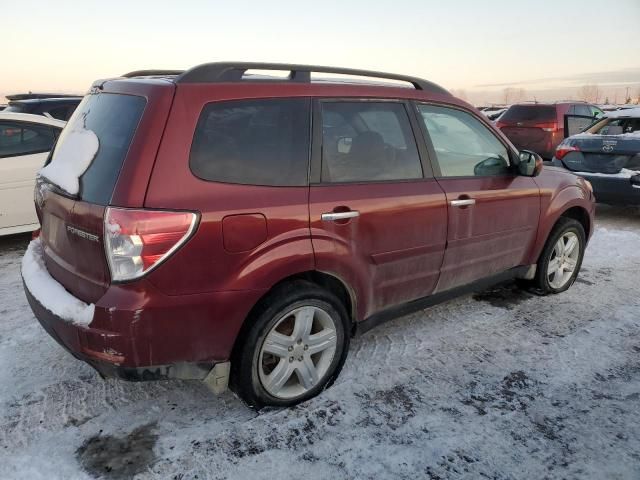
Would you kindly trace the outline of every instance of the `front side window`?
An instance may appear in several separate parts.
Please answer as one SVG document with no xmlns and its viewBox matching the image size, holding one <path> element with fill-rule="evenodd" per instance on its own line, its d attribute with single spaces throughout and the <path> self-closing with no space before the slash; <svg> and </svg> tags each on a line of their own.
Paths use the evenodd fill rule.
<svg viewBox="0 0 640 480">
<path fill-rule="evenodd" d="M 322 102 L 322 181 L 331 183 L 405 180 L 422 178 L 422 169 L 416 143 L 405 106 L 401 103 L 360 101 L 361 102 Z"/>
<path fill-rule="evenodd" d="M 210 181 L 251 185 L 282 186 L 302 186 L 307 184 L 310 140 L 310 99 L 258 99 L 254 100 L 227 101 L 211 103 L 205 106 L 198 121 L 190 153 L 190 166 L 193 173 L 199 178 Z"/>
<path fill-rule="evenodd" d="M 54 127 L 22 123 L 20 122 L 0 122 L 0 157 L 19 156 L 46 152 L 51 149 L 55 140 L 58 130 Z"/>
<path fill-rule="evenodd" d="M 507 148 L 478 120 L 468 113 L 456 109 L 431 105 L 419 104 L 418 109 L 434 148 L 441 177 L 448 177 L 501 175 L 510 174 L 510 164 Z"/>
</svg>

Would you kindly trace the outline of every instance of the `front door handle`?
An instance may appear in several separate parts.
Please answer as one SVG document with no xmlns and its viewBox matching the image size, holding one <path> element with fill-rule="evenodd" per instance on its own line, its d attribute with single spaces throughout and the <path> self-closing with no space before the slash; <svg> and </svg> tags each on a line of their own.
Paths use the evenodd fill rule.
<svg viewBox="0 0 640 480">
<path fill-rule="evenodd" d="M 321 218 L 324 221 L 332 221 L 349 219 L 357 217 L 360 215 L 360 211 L 350 210 L 351 211 L 337 212 L 322 213 Z"/>
<path fill-rule="evenodd" d="M 461 207 L 473 205 L 476 203 L 476 199 L 472 199 L 468 198 L 470 199 L 464 199 L 454 200 L 450 201 L 450 205 L 456 207 Z"/>
</svg>

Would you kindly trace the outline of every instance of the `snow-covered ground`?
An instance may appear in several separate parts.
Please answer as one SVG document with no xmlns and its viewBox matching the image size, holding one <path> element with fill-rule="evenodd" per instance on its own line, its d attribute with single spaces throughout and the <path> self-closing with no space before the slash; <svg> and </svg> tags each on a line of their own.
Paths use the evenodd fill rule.
<svg viewBox="0 0 640 480">
<path fill-rule="evenodd" d="M 18 269 L 28 238 L 0 239 L 0 479 L 104 478 L 237 479 L 417 478 L 436 479 L 509 479 L 513 478 L 640 479 L 640 209 L 599 208 L 598 228 L 589 247 L 579 280 L 566 294 L 540 298 L 508 286 L 459 299 L 385 324 L 353 342 L 345 368 L 335 385 L 316 398 L 292 410 L 251 411 L 230 394 L 215 398 L 198 382 L 165 382 L 138 384 L 101 380 L 91 368 L 70 356 L 39 327 L 26 302 Z"/>
</svg>

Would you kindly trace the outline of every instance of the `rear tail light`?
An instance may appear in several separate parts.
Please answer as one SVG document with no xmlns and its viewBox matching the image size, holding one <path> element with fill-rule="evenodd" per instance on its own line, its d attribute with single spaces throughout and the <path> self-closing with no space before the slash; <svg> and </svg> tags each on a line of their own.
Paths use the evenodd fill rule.
<svg viewBox="0 0 640 480">
<path fill-rule="evenodd" d="M 502 127 L 506 126 L 506 123 L 498 121 L 499 122 L 496 122 L 495 126 L 499 129 L 504 128 Z"/>
<path fill-rule="evenodd" d="M 116 208 L 108 207 L 104 218 L 105 230 L 104 234 L 106 255 L 113 281 L 125 281 L 139 278 L 158 266 L 186 242 L 194 230 L 197 222 L 197 214 L 190 212 L 183 212 Z"/>
<path fill-rule="evenodd" d="M 537 125 L 535 125 L 543 130 L 543 131 L 548 132 L 557 132 L 558 130 L 558 123 L 556 122 L 549 122 L 547 123 L 541 123 Z"/>
<path fill-rule="evenodd" d="M 555 154 L 555 156 L 558 160 L 562 160 L 568 153 L 573 152 L 580 151 L 580 149 L 576 146 L 566 145 L 562 145 L 562 144 L 557 147 Z"/>
</svg>

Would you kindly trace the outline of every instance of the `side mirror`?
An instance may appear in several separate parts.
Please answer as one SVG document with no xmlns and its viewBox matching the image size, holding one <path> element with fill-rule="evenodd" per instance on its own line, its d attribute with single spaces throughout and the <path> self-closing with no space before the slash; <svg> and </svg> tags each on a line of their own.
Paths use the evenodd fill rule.
<svg viewBox="0 0 640 480">
<path fill-rule="evenodd" d="M 474 176 L 491 176 L 504 174 L 509 171 L 509 165 L 507 161 L 501 157 L 490 157 L 475 165 L 474 170 Z"/>
<path fill-rule="evenodd" d="M 633 175 L 630 179 L 630 182 L 633 188 L 635 188 L 640 189 L 640 174 L 635 174 L 637 175 Z"/>
<path fill-rule="evenodd" d="M 534 152 L 526 150 L 522 150 L 519 154 L 519 160 L 518 169 L 520 174 L 524 176 L 534 177 L 539 175 L 542 170 L 543 166 L 543 160 L 541 156 Z"/>
</svg>

